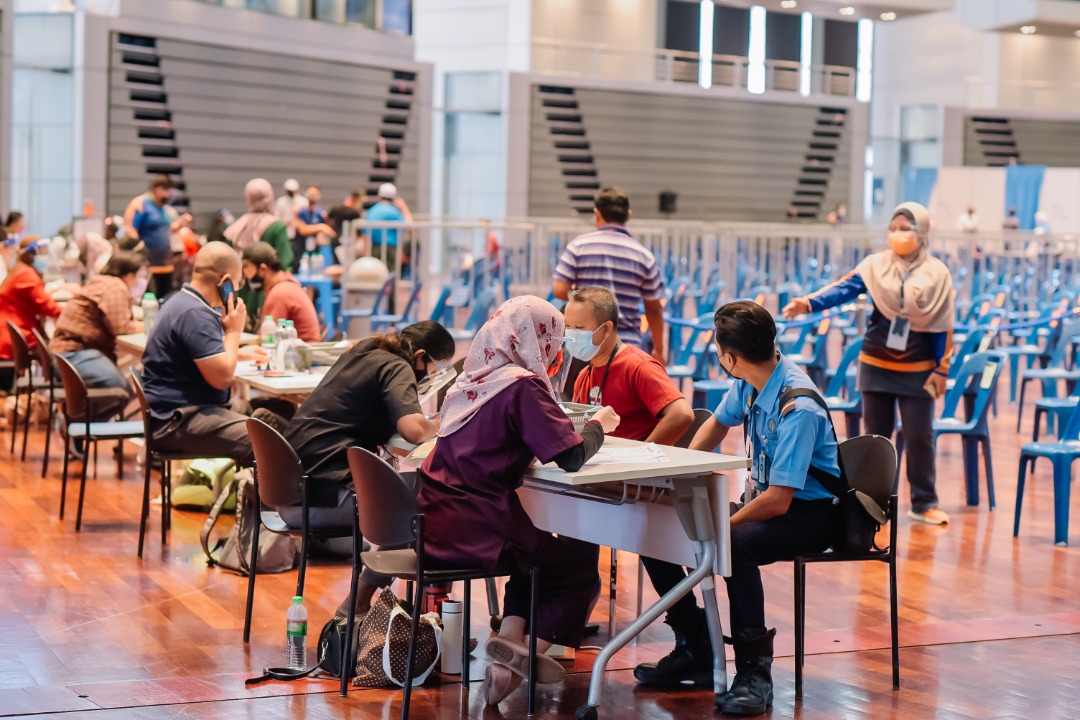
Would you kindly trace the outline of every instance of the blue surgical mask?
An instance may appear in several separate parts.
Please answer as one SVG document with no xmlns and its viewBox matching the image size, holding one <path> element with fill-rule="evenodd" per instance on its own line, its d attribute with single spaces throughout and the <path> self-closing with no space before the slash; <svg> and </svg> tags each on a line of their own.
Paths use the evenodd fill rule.
<svg viewBox="0 0 1080 720">
<path fill-rule="evenodd" d="M 47 255 L 36 255 L 33 260 L 33 268 L 40 274 L 44 274 L 47 270 L 49 266 L 49 260 Z"/>
<path fill-rule="evenodd" d="M 580 329 L 573 329 L 567 328 L 565 331 L 565 336 L 564 340 L 567 351 L 575 358 L 583 362 L 590 362 L 598 353 L 601 346 L 593 344 L 593 338 L 595 331 Z"/>
</svg>

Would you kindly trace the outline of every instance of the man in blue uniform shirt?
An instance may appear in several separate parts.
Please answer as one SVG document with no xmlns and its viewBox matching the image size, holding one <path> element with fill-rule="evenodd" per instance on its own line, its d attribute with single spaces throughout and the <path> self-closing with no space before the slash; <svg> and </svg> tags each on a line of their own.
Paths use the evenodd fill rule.
<svg viewBox="0 0 1080 720">
<path fill-rule="evenodd" d="M 705 422 L 692 441 L 691 449 L 713 451 L 732 427 L 746 426 L 752 463 L 752 479 L 742 505 L 731 517 L 732 575 L 726 579 L 730 609 L 730 625 L 736 657 L 736 675 L 728 692 L 716 698 L 717 706 L 727 714 L 750 715 L 763 714 L 773 701 L 771 670 L 775 629 L 766 628 L 760 567 L 804 553 L 825 551 L 832 543 L 836 512 L 835 497 L 809 475 L 811 467 L 839 478 L 836 441 L 826 412 L 812 399 L 799 397 L 785 413 L 780 405 L 781 395 L 789 388 L 815 388 L 803 370 L 775 352 L 776 326 L 770 314 L 757 303 L 741 301 L 722 306 L 715 314 L 716 344 L 721 367 L 736 381 L 711 419 Z M 672 609 L 669 621 L 676 631 L 676 649 L 657 664 L 639 665 L 634 674 L 643 684 L 664 687 L 711 682 L 712 652 L 705 626 L 705 615 L 690 594 Z M 681 567 L 650 559 L 643 560 L 657 592 L 668 592 L 686 573 Z"/>
</svg>

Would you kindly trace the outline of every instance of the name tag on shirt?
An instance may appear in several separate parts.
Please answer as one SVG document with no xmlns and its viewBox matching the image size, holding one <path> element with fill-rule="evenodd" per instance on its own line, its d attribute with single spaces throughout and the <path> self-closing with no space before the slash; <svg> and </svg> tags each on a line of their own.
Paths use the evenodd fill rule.
<svg viewBox="0 0 1080 720">
<path fill-rule="evenodd" d="M 908 336 L 910 331 L 910 323 L 906 318 L 898 316 L 892 320 L 887 338 L 886 346 L 890 349 L 901 351 L 905 350 L 907 347 Z"/>
</svg>

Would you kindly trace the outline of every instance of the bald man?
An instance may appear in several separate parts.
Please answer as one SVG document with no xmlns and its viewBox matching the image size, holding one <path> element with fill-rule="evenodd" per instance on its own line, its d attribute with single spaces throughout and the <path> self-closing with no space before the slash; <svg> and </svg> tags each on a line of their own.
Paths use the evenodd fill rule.
<svg viewBox="0 0 1080 720">
<path fill-rule="evenodd" d="M 233 296 L 231 306 L 225 307 L 226 281 L 231 281 L 233 289 L 240 287 L 243 279 L 240 257 L 232 247 L 220 242 L 209 242 L 196 255 L 192 280 L 166 302 L 160 311 L 149 337 L 143 357 L 143 382 L 151 413 L 153 437 L 158 450 L 169 452 L 193 452 L 204 457 L 230 457 L 245 465 L 251 465 L 252 451 L 245 425 L 248 413 L 272 422 L 274 416 L 266 410 L 250 411 L 250 405 L 242 401 L 230 401 L 230 390 L 238 360 L 266 360 L 265 353 L 257 346 L 240 348 L 240 336 L 248 316 L 243 301 Z"/>
</svg>

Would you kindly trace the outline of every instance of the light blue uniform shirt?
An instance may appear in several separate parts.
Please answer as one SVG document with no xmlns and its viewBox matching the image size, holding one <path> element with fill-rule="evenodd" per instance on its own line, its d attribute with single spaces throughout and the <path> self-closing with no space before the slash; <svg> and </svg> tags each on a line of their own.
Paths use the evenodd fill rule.
<svg viewBox="0 0 1080 720">
<path fill-rule="evenodd" d="M 366 220 L 374 222 L 400 222 L 404 220 L 404 216 L 401 210 L 389 202 L 379 201 L 368 210 L 365 216 Z M 372 245 L 383 245 L 385 232 L 385 244 L 390 247 L 396 247 L 398 243 L 398 229 L 372 228 L 370 232 Z"/>
<path fill-rule="evenodd" d="M 752 473 L 757 489 L 762 491 L 771 485 L 795 488 L 794 498 L 800 500 L 817 500 L 834 498 L 823 485 L 808 475 L 810 465 L 839 478 L 836 439 L 825 410 L 812 399 L 801 397 L 795 399 L 795 409 L 782 417 L 779 401 L 784 390 L 791 388 L 817 389 L 802 369 L 781 355 L 775 370 L 752 404 L 753 388 L 747 381 L 737 380 L 713 415 L 719 423 L 731 427 L 742 425 L 746 416 L 750 414 L 749 428 L 752 446 Z"/>
</svg>

